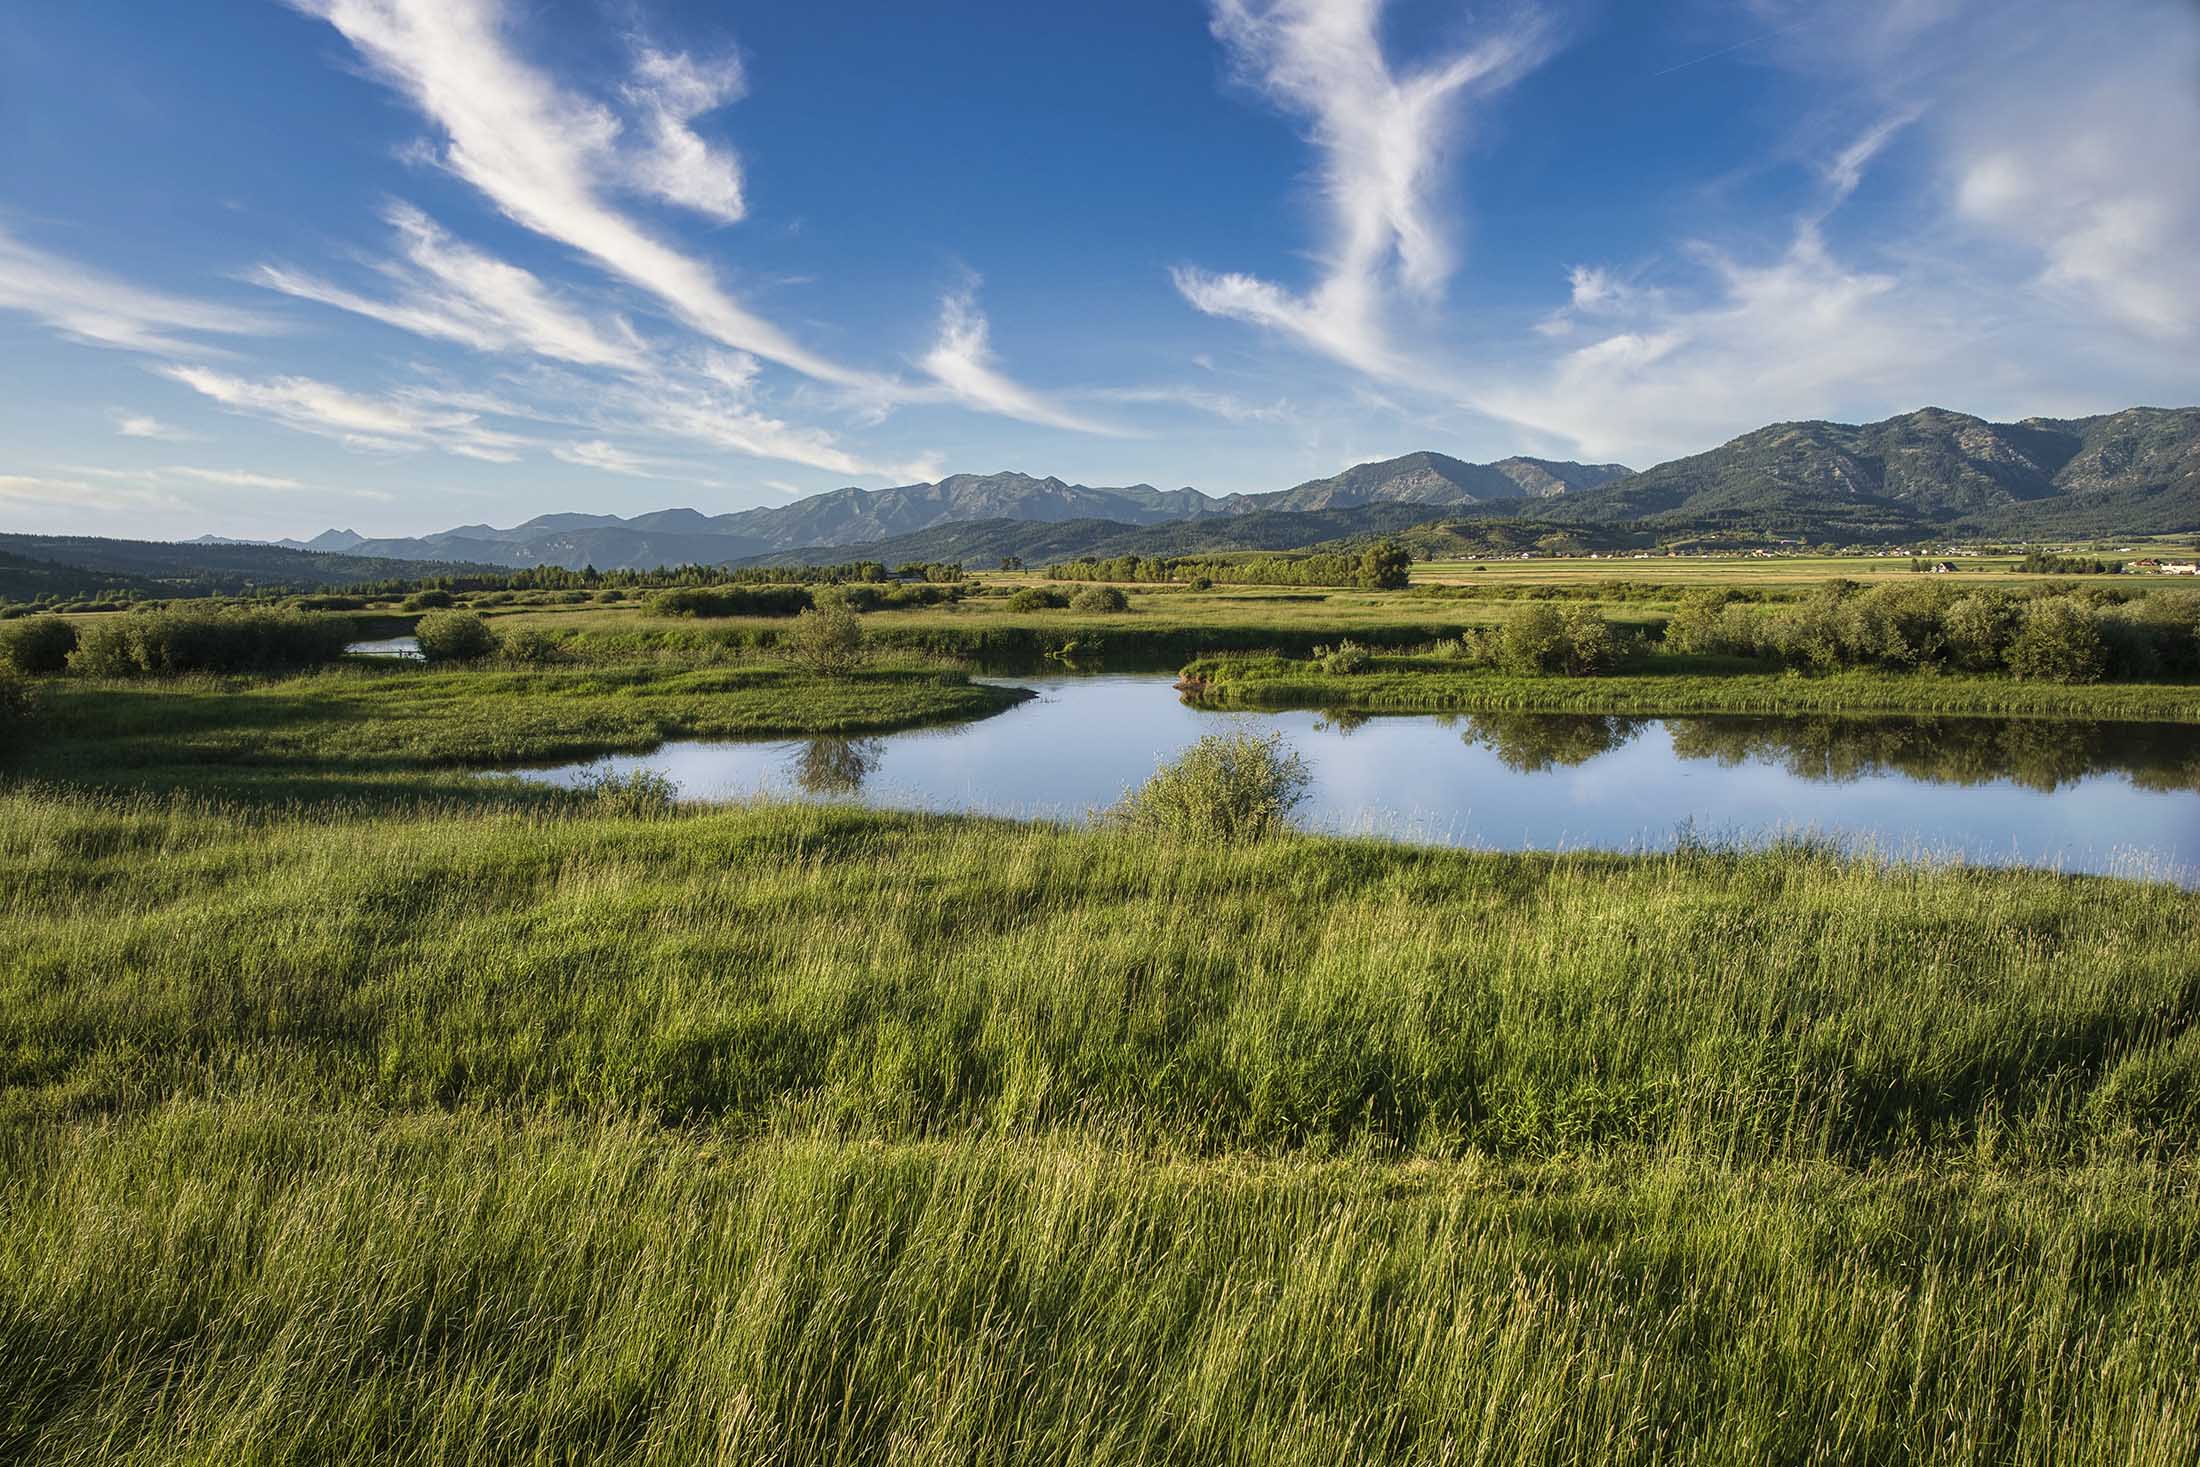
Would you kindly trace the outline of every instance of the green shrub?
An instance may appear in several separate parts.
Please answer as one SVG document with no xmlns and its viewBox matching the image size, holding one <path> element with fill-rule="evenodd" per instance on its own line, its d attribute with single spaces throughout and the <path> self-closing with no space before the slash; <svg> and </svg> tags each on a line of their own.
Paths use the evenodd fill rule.
<svg viewBox="0 0 2200 1467">
<path fill-rule="evenodd" d="M 4 758 L 29 740 L 36 720 L 37 706 L 34 693 L 27 680 L 10 666 L 0 663 L 0 758 Z"/>
<path fill-rule="evenodd" d="M 1567 646 L 1566 627 L 1556 609 L 1545 603 L 1523 603 L 1508 612 L 1498 636 L 1498 660 L 1507 670 L 1519 673 L 1556 672 L 1563 665 Z"/>
<path fill-rule="evenodd" d="M 479 615 L 470 611 L 447 610 L 431 612 L 420 619 L 414 632 L 423 658 L 430 663 L 476 661 L 498 650 L 499 639 Z"/>
<path fill-rule="evenodd" d="M 542 665 L 564 660 L 564 650 L 560 640 L 540 628 L 525 627 L 512 630 L 498 637 L 498 655 L 507 662 L 523 665 Z"/>
<path fill-rule="evenodd" d="M 75 625 L 55 616 L 37 616 L 15 622 L 0 632 L 0 660 L 26 676 L 62 672 L 79 641 Z"/>
<path fill-rule="evenodd" d="M 1078 591 L 1070 598 L 1068 606 L 1071 611 L 1082 614 L 1113 614 L 1127 612 L 1130 608 L 1129 600 L 1123 591 L 1115 586 L 1088 586 Z"/>
<path fill-rule="evenodd" d="M 451 608 L 455 602 L 451 592 L 439 589 L 429 589 L 411 595 L 403 603 L 403 609 L 409 611 L 422 611 Z"/>
<path fill-rule="evenodd" d="M 1691 590 L 1684 596 L 1679 611 L 1666 623 L 1662 642 L 1666 650 L 1683 655 L 1731 655 L 1738 650 L 1728 640 L 1725 612 L 1730 599 L 1727 591 L 1715 588 Z"/>
<path fill-rule="evenodd" d="M 1146 835 L 1169 839 L 1231 844 L 1262 839 L 1287 831 L 1291 814 L 1304 801 L 1312 777 L 1302 758 L 1285 745 L 1280 732 L 1262 736 L 1243 733 L 1207 735 L 1175 762 L 1164 766 L 1103 816 L 1107 822 Z"/>
<path fill-rule="evenodd" d="M 797 615 L 791 628 L 780 638 L 779 646 L 795 664 L 829 677 L 844 676 L 858 668 L 867 658 L 866 638 L 859 614 L 841 598 L 829 598 Z"/>
<path fill-rule="evenodd" d="M 1559 616 L 1563 641 L 1561 664 L 1566 673 L 1576 676 L 1599 675 L 1610 671 L 1617 665 L 1620 655 L 1617 639 L 1611 627 L 1592 606 L 1585 604 L 1567 606 Z"/>
<path fill-rule="evenodd" d="M 2109 650 L 2097 614 L 2066 597 L 2047 597 L 2033 602 L 2027 610 L 2022 628 L 2011 644 L 2005 657 L 2010 671 L 2021 678 L 2068 683 L 2097 682 L 2106 670 Z"/>
<path fill-rule="evenodd" d="M 1962 670 L 1978 672 L 1999 670 L 2024 623 L 2024 599 L 2009 591 L 1991 588 L 1960 597 L 1949 606 L 1942 620 L 1948 659 Z"/>
<path fill-rule="evenodd" d="M 336 660 L 356 631 L 347 618 L 287 610 L 253 609 L 225 611 L 171 610 L 135 613 L 103 619 L 81 630 L 69 666 L 94 677 L 205 672 L 226 673 L 286 670 Z"/>
<path fill-rule="evenodd" d="M 673 588 L 654 593 L 644 604 L 645 613 L 652 616 L 709 618 L 741 616 L 781 617 L 797 615 L 813 606 L 811 591 L 793 584 Z"/>
<path fill-rule="evenodd" d="M 1347 639 L 1333 647 L 1316 647 L 1314 656 L 1324 672 L 1333 675 L 1350 675 L 1364 671 L 1372 664 L 1372 653 L 1364 646 Z"/>
<path fill-rule="evenodd" d="M 1036 587 L 1026 587 L 1015 592 L 1007 599 L 1005 606 L 1008 611 L 1022 613 L 1065 608 L 1070 604 L 1069 597 L 1064 593 Z"/>
<path fill-rule="evenodd" d="M 1394 541 L 1384 540 L 1368 547 L 1360 558 L 1358 581 L 1361 585 L 1375 589 L 1403 589 L 1409 583 L 1411 558 L 1410 552 L 1402 545 Z"/>
<path fill-rule="evenodd" d="M 593 771 L 583 776 L 574 788 L 588 804 L 592 814 L 612 818 L 658 818 L 672 813 L 677 805 L 678 787 L 675 781 L 660 772 L 638 768 L 623 773 L 609 770 Z"/>
<path fill-rule="evenodd" d="M 2158 592 L 2145 598 L 2133 615 L 2134 621 L 2147 629 L 2153 638 L 2161 673 L 2172 677 L 2188 678 L 2200 673 L 2200 592 Z"/>
</svg>

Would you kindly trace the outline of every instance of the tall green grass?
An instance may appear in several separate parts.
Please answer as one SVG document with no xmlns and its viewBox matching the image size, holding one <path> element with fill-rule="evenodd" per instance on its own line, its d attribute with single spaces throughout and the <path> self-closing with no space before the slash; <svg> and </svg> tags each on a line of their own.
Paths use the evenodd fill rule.
<svg viewBox="0 0 2200 1467">
<path fill-rule="evenodd" d="M 1215 848 L 1101 831 L 770 804 L 616 817 L 567 804 L 318 806 L 0 789 L 0 1460 L 34 1463 L 583 1461 L 872 1463 L 2192 1462 L 2200 1435 L 2200 895 L 2165 884 L 1849 860 L 1810 844 L 1650 856 L 1482 854 L 1308 838 Z M 448 674 L 373 683 L 423 693 Z"/>
<path fill-rule="evenodd" d="M 1808 846 L 1648 857 L 1466 854 L 1313 839 L 1209 850 L 1124 835 L 794 805 L 616 821 L 494 809 L 325 821 L 180 804 L 13 795 L 0 808 L 0 1115 L 118 1113 L 244 1088 L 335 1105 L 545 1107 L 766 1130 L 793 1122 L 891 1141 L 951 1134 L 1094 1134 L 1212 1152 L 1312 1149 L 1387 1157 L 1556 1156 L 1626 1145 L 1700 1158 L 1869 1161 L 1923 1148 L 2056 1159 L 2097 1150 L 2184 1156 L 2200 1141 L 2200 895 L 2167 885 L 1851 861 Z"/>
<path fill-rule="evenodd" d="M 558 1118 L 308 1116 L 245 1101 L 168 1107 L 140 1120 L 10 1136 L 0 1147 L 0 1454 L 30 1463 L 497 1462 L 1153 1463 L 1524 1462 L 2189 1463 L 2200 1438 L 2200 1255 L 2192 1168 L 2137 1165 L 2021 1177 L 1937 1164 L 1860 1176 L 1812 1166 L 1741 1174 L 1678 1165 L 1420 1168 L 1134 1156 L 1084 1141 L 1021 1147 L 983 1136 L 883 1147 L 806 1136 L 755 1141 Z"/>
<path fill-rule="evenodd" d="M 559 761 L 648 748 L 670 739 L 867 733 L 986 716 L 1019 702 L 1021 692 L 970 682 L 963 674 L 899 666 L 830 679 L 771 664 L 630 663 L 436 668 L 415 665 L 355 666 L 285 678 L 54 679 L 42 684 L 42 723 L 8 770 L 21 778 L 94 786 L 192 790 L 208 794 L 283 799 L 430 793 L 479 798 L 494 791 L 463 770 Z"/>
</svg>

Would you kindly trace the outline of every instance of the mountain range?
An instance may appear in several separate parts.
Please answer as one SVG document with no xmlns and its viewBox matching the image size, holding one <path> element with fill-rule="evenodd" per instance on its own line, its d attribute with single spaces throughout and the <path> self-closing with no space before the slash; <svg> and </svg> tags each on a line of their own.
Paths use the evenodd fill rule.
<svg viewBox="0 0 2200 1467">
<path fill-rule="evenodd" d="M 961 560 L 976 564 L 1130 552 L 1124 547 L 1289 548 L 1442 520 L 1519 520 L 1665 539 L 1704 534 L 1792 536 L 1849 542 L 1902 541 L 1946 532 L 2006 538 L 2149 533 L 2200 528 L 2200 408 L 2136 408 L 2094 417 L 1997 423 L 1931 406 L 1877 423 L 1787 422 L 1755 430 L 1712 450 L 1643 470 L 1517 456 L 1479 465 L 1428 450 L 1359 465 L 1271 493 L 1210 496 L 1192 488 L 1094 487 L 1020 473 L 968 474 L 878 491 L 844 488 L 786 504 L 713 515 L 683 507 L 636 515 L 550 513 L 506 529 L 478 523 L 415 538 L 373 539 L 335 528 L 309 540 L 275 542 L 285 549 L 417 562 L 616 568 L 688 563 L 820 562 L 858 558 Z M 210 535 L 196 544 L 237 545 Z"/>
<path fill-rule="evenodd" d="M 513 567 L 549 564 L 603 569 L 748 560 L 794 551 L 862 551 L 938 528 L 1000 521 L 1088 527 L 1069 538 L 1077 543 L 1125 529 L 1200 520 L 1405 504 L 1451 508 L 1502 503 L 1512 506 L 1602 485 L 1628 472 L 1622 465 L 1591 465 L 1518 457 L 1480 466 L 1428 451 L 1351 469 L 1273 493 L 1210 496 L 1189 487 L 1166 492 L 1149 485 L 1094 487 L 1018 473 L 970 474 L 875 491 L 847 487 L 791 503 L 711 516 L 686 507 L 629 516 L 577 513 L 547 514 L 508 529 L 475 523 L 417 538 L 369 539 L 335 528 L 309 540 L 269 542 L 288 549 L 414 560 L 445 559 Z M 194 544 L 231 545 L 245 543 L 205 535 Z"/>
</svg>

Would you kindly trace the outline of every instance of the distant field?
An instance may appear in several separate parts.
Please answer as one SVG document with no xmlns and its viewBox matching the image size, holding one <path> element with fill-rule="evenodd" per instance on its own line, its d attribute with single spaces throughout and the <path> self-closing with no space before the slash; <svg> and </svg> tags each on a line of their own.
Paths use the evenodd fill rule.
<svg viewBox="0 0 2200 1467">
<path fill-rule="evenodd" d="M 1586 585 L 1615 580 L 1653 583 L 1681 588 L 1721 585 L 1798 588 L 1842 577 L 1872 583 L 1884 577 L 1912 575 L 1912 556 L 1864 557 L 1653 557 L 1641 560 L 1622 555 L 1601 559 L 1582 558 L 1519 560 L 1496 559 L 1435 561 L 1416 564 L 1412 570 L 1415 583 L 1458 585 Z M 1951 557 L 1962 581 L 1982 578 L 2011 583 L 2077 580 L 2067 575 L 2025 573 L 2017 569 L 2018 557 Z M 2190 579 L 2137 575 L 2082 578 L 2107 581 L 2127 588 L 2157 584 L 2191 586 Z M 2159 556 L 2163 551 L 2149 548 L 2144 553 Z"/>
</svg>

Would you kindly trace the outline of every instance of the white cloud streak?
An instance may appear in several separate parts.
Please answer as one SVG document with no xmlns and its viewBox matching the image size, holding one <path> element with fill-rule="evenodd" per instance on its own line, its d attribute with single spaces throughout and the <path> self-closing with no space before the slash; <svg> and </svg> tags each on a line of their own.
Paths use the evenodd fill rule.
<svg viewBox="0 0 2200 1467">
<path fill-rule="evenodd" d="M 976 304 L 974 287 L 950 294 L 943 299 L 939 334 L 933 349 L 921 360 L 924 370 L 958 400 L 995 414 L 1037 424 L 1094 434 L 1122 436 L 1120 430 L 1078 414 L 1017 383 L 998 370 L 990 347 L 988 323 Z"/>
<path fill-rule="evenodd" d="M 290 0 L 298 9 L 336 26 L 380 78 L 409 98 L 442 132 L 441 164 L 488 196 L 512 221 L 576 250 L 619 277 L 649 292 L 689 326 L 721 343 L 822 381 L 857 387 L 878 387 L 874 378 L 815 354 L 741 304 L 725 290 L 707 265 L 664 242 L 606 201 L 605 190 L 633 182 L 619 146 L 620 122 L 606 107 L 568 93 L 516 56 L 505 41 L 502 6 L 495 0 Z M 637 181 L 660 193 L 663 177 L 646 174 Z"/>
<path fill-rule="evenodd" d="M 195 335 L 257 336 L 274 334 L 277 325 L 262 316 L 130 285 L 123 280 L 27 244 L 0 228 L 0 310 L 24 313 L 66 338 L 86 344 L 168 356 L 218 355 L 215 348 L 189 338 Z"/>
<path fill-rule="evenodd" d="M 183 429 L 170 425 L 155 417 L 117 408 L 111 412 L 117 434 L 122 437 L 149 440 L 180 442 L 193 440 L 197 435 Z"/>
<path fill-rule="evenodd" d="M 742 68 L 734 57 L 703 64 L 688 56 L 644 47 L 639 51 L 625 95 L 643 119 L 650 145 L 633 160 L 634 179 L 641 189 L 657 197 L 727 223 L 739 221 L 747 212 L 740 166 L 733 155 L 713 148 L 693 130 L 693 121 L 738 99 L 745 90 Z"/>
<path fill-rule="evenodd" d="M 1468 49 L 1406 74 L 1395 71 L 1384 55 L 1380 34 L 1381 0 L 1214 0 L 1212 28 L 1241 73 L 1277 105 L 1309 119 L 1309 138 L 1321 156 L 1321 189 L 1330 224 L 1321 280 L 1305 295 L 1251 275 L 1180 267 L 1171 273 L 1177 289 L 1198 310 L 1280 331 L 1327 355 L 1377 377 L 1397 376 L 1408 365 L 1390 341 L 1385 316 L 1393 293 L 1433 302 L 1455 267 L 1455 248 L 1435 209 L 1442 149 L 1458 134 L 1471 102 L 1491 95 L 1539 62 L 1545 51 L 1544 28 L 1532 20 L 1489 36 Z"/>
<path fill-rule="evenodd" d="M 394 395 L 368 396 L 298 375 L 252 380 L 196 366 L 172 364 L 161 369 L 166 376 L 234 411 L 370 451 L 393 451 L 430 448 L 473 459 L 503 463 L 515 462 L 529 440 L 485 426 L 477 413 L 440 408 Z"/>
<path fill-rule="evenodd" d="M 81 481 L 28 475 L 0 474 L 0 502 L 20 507 L 121 512 L 180 509 L 186 507 L 173 496 L 155 489 L 135 489 L 88 484 Z"/>
<path fill-rule="evenodd" d="M 399 237 L 405 263 L 389 262 L 381 268 L 401 289 L 396 300 L 377 300 L 278 265 L 262 265 L 247 278 L 267 288 L 375 319 L 422 336 L 450 340 L 487 353 L 521 351 L 580 365 L 642 370 L 646 355 L 638 338 L 622 320 L 602 327 L 562 304 L 534 274 L 453 239 L 417 208 L 397 203 L 386 214 Z"/>
</svg>

